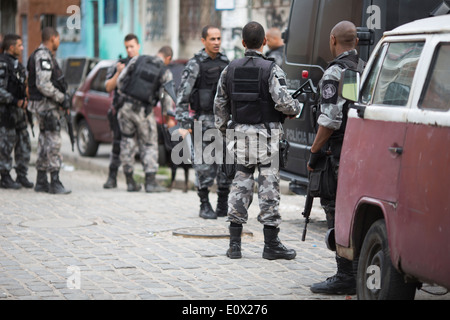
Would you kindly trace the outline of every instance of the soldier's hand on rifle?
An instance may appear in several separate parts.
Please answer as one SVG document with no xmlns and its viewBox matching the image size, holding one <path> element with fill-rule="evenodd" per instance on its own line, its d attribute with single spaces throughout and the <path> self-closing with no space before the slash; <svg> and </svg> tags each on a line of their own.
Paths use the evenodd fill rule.
<svg viewBox="0 0 450 320">
<path fill-rule="evenodd" d="M 62 104 L 62 108 L 65 110 L 70 110 L 71 106 L 71 100 L 69 95 L 67 94 L 65 94 L 63 103 Z"/>
<path fill-rule="evenodd" d="M 310 152 L 310 157 L 307 166 L 308 171 L 314 171 L 315 167 L 320 159 L 325 156 L 325 154 L 321 149 L 319 152 L 315 153 Z"/>
<path fill-rule="evenodd" d="M 18 100 L 17 105 L 17 107 L 24 109 L 28 108 L 27 107 L 28 102 L 27 99 L 20 99 L 22 100 Z"/>
<path fill-rule="evenodd" d="M 118 62 L 116 66 L 117 74 L 120 74 L 125 67 L 126 65 L 124 63 L 120 62 Z"/>
</svg>

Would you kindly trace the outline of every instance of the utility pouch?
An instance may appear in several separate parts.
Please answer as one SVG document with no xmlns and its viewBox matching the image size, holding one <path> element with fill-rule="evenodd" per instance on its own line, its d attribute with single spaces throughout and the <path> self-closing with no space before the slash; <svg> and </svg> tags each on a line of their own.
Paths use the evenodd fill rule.
<svg viewBox="0 0 450 320">
<path fill-rule="evenodd" d="M 327 199 L 334 199 L 336 195 L 337 185 L 337 180 L 335 168 L 334 161 L 332 156 L 327 155 L 321 158 L 316 165 L 314 171 L 311 172 L 309 178 L 309 191 L 312 196 Z"/>
<path fill-rule="evenodd" d="M 198 92 L 199 105 L 200 109 L 201 110 L 205 112 L 212 112 L 213 110 L 213 103 L 214 105 L 213 98 L 213 93 L 211 90 L 207 89 L 199 89 Z"/>
<path fill-rule="evenodd" d="M 44 117 L 44 131 L 54 131 L 59 132 L 61 128 L 60 122 L 58 118 L 56 117 L 52 111 L 47 111 Z"/>
<path fill-rule="evenodd" d="M 279 164 L 280 168 L 285 168 L 287 167 L 288 159 L 288 154 L 290 146 L 289 142 L 287 140 L 283 139 L 279 141 Z"/>
</svg>

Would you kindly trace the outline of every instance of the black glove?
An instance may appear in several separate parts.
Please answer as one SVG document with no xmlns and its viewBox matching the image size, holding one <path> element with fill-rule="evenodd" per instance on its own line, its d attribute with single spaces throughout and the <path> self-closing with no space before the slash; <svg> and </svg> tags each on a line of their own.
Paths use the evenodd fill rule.
<svg viewBox="0 0 450 320">
<path fill-rule="evenodd" d="M 194 130 L 194 119 L 192 118 L 187 118 L 189 119 L 185 119 L 181 122 L 181 126 L 183 129 L 190 130 L 188 129 Z"/>
<path fill-rule="evenodd" d="M 62 104 L 62 108 L 65 110 L 70 110 L 71 108 L 71 99 L 69 95 L 67 94 L 65 94 L 63 103 Z"/>
<path fill-rule="evenodd" d="M 310 152 L 310 157 L 308 162 L 308 166 L 312 169 L 315 169 L 315 167 L 321 158 L 325 156 L 325 151 L 324 153 L 321 149 L 319 152 L 315 153 Z"/>
</svg>

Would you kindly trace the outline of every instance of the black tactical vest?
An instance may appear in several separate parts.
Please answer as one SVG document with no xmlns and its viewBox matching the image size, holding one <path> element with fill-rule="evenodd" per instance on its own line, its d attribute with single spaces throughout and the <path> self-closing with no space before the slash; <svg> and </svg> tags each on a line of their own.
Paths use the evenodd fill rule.
<svg viewBox="0 0 450 320">
<path fill-rule="evenodd" d="M 36 67 L 35 54 L 40 50 L 47 50 L 43 48 L 38 48 L 33 52 L 29 58 L 27 66 L 28 74 L 28 86 L 29 96 L 30 100 L 34 101 L 38 101 L 43 100 L 44 96 L 38 89 L 36 85 Z M 52 60 L 52 68 L 51 81 L 54 87 L 61 92 L 65 94 L 67 89 L 67 85 L 65 82 L 63 72 L 59 66 L 55 57 L 51 54 Z"/>
<path fill-rule="evenodd" d="M 16 59 L 8 54 L 0 54 L 0 62 L 4 62 L 7 66 L 7 70 L 5 70 L 7 79 L 7 85 L 6 90 L 15 98 L 19 100 L 26 98 L 26 73 L 25 69 L 21 63 Z"/>
<path fill-rule="evenodd" d="M 327 69 L 334 65 L 337 65 L 344 69 L 351 69 L 362 73 L 362 67 L 363 63 L 360 63 L 359 55 L 355 54 L 351 54 L 338 59 L 334 60 L 328 65 Z M 342 143 L 345 131 L 348 118 L 348 110 L 349 102 L 347 101 L 344 105 L 342 110 L 343 114 L 342 124 L 338 130 L 334 131 L 329 140 L 336 140 Z"/>
<path fill-rule="evenodd" d="M 328 143 L 329 148 L 332 150 L 332 154 L 339 159 L 343 141 L 348 118 L 349 104 L 349 100 L 344 104 L 342 112 L 343 116 L 341 125 L 339 129 L 334 131 L 330 137 Z M 328 66 L 327 69 L 333 65 L 337 65 L 344 69 L 349 69 L 357 71 L 362 74 L 365 64 L 365 62 L 361 60 L 357 54 L 351 54 L 342 58 L 333 60 Z"/>
<path fill-rule="evenodd" d="M 227 70 L 227 88 L 231 103 L 232 118 L 235 123 L 244 124 L 258 124 L 272 122 L 282 122 L 283 118 L 283 114 L 275 109 L 275 104 L 269 92 L 269 78 L 275 62 L 271 60 L 265 59 L 261 56 L 249 52 L 244 58 L 235 60 L 231 62 Z"/>
<path fill-rule="evenodd" d="M 128 71 L 126 77 L 123 81 L 123 88 L 120 90 L 125 94 L 145 104 L 150 104 L 153 106 L 156 102 L 156 95 L 160 86 L 160 78 L 165 70 L 164 62 L 157 58 L 146 55 L 142 55 L 138 57 L 136 62 L 128 67 Z"/>
<path fill-rule="evenodd" d="M 222 72 L 229 63 L 228 59 L 222 55 L 218 56 L 215 60 L 209 58 L 201 60 L 197 54 L 195 57 L 199 66 L 199 75 L 194 86 L 194 89 L 191 95 L 190 101 L 192 109 L 201 114 L 211 114 L 213 111 L 214 99 L 216 94 L 218 81 Z"/>
</svg>

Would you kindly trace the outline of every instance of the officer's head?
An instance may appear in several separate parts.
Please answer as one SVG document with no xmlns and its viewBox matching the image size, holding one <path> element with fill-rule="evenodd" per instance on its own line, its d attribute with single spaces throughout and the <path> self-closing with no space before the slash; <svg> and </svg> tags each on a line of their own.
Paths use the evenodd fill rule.
<svg viewBox="0 0 450 320">
<path fill-rule="evenodd" d="M 57 30 L 51 27 L 45 27 L 42 31 L 42 41 L 51 51 L 56 52 L 60 44 L 60 36 Z"/>
<path fill-rule="evenodd" d="M 336 57 L 345 52 L 356 48 L 359 40 L 357 37 L 357 31 L 356 27 L 352 22 L 348 21 L 341 21 L 333 28 L 330 34 L 330 50 L 333 56 Z"/>
<path fill-rule="evenodd" d="M 203 28 L 202 33 L 202 42 L 205 48 L 205 50 L 208 54 L 210 57 L 215 58 L 220 51 L 221 41 L 221 32 L 219 28 L 212 26 L 208 25 Z"/>
<path fill-rule="evenodd" d="M 262 52 L 264 45 L 266 45 L 266 41 L 264 28 L 258 22 L 252 21 L 245 25 L 242 32 L 242 43 L 245 48 L 257 50 Z"/>
<path fill-rule="evenodd" d="M 13 56 L 17 58 L 22 54 L 24 48 L 23 45 L 22 40 L 20 36 L 15 34 L 6 34 L 3 40 L 2 49 L 4 53 L 8 53 Z"/>
<path fill-rule="evenodd" d="M 280 29 L 275 27 L 273 27 L 268 30 L 267 29 L 266 35 L 267 45 L 272 51 L 272 49 L 276 49 L 280 47 L 284 44 L 284 42 L 282 38 L 282 34 Z"/>
<path fill-rule="evenodd" d="M 162 59 L 163 60 L 165 65 L 167 65 L 171 62 L 173 55 L 173 51 L 171 47 L 169 46 L 164 46 L 159 49 L 158 54 Z"/>
<path fill-rule="evenodd" d="M 138 38 L 135 34 L 129 34 L 125 37 L 124 42 L 128 57 L 131 58 L 135 57 L 135 56 L 139 55 L 140 46 Z"/>
</svg>

